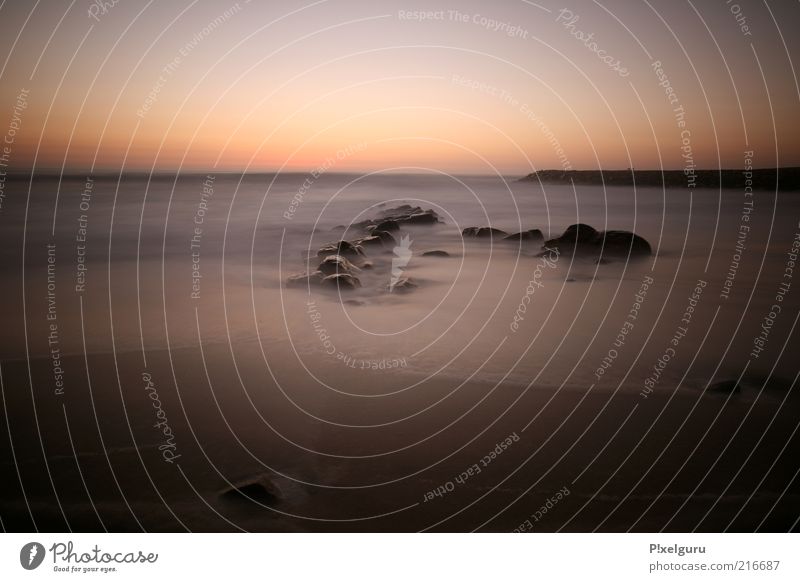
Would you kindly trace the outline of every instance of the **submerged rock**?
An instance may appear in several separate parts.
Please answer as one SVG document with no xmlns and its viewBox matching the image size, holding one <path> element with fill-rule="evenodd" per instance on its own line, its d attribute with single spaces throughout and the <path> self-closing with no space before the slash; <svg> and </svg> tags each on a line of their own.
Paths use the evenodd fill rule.
<svg viewBox="0 0 800 582">
<path fill-rule="evenodd" d="M 531 230 L 524 231 L 517 233 L 511 234 L 505 237 L 504 236 L 504 240 L 516 241 L 535 242 L 540 242 L 544 240 L 544 237 L 542 231 L 538 229 L 529 229 Z"/>
<path fill-rule="evenodd" d="M 562 254 L 569 254 L 573 252 L 578 256 L 611 257 L 624 258 L 629 256 L 632 258 L 651 255 L 652 251 L 650 245 L 644 238 L 629 231 L 612 230 L 599 232 L 589 225 L 583 224 L 574 224 L 567 228 L 560 237 L 548 240 L 544 243 L 545 247 L 556 249 Z"/>
<path fill-rule="evenodd" d="M 329 275 L 341 273 L 346 273 L 350 274 L 359 272 L 361 270 L 346 258 L 339 255 L 330 255 L 325 257 L 318 267 L 318 271 L 325 275 Z"/>
<path fill-rule="evenodd" d="M 220 493 L 220 498 L 230 501 L 253 502 L 264 504 L 273 505 L 281 500 L 282 494 L 279 488 L 266 477 L 261 476 L 235 483 Z"/>
<path fill-rule="evenodd" d="M 320 248 L 317 254 L 320 257 L 324 257 L 330 255 L 338 255 L 348 257 L 359 257 L 364 256 L 363 250 L 357 245 L 345 240 L 341 240 L 337 242 L 328 244 Z"/>
<path fill-rule="evenodd" d="M 396 240 L 393 235 L 388 232 L 383 230 L 374 229 L 370 231 L 370 235 L 354 241 L 358 245 L 364 247 L 375 247 L 384 248 L 396 246 Z"/>
<path fill-rule="evenodd" d="M 390 232 L 394 232 L 399 230 L 399 225 L 396 220 L 388 219 L 390 220 L 385 220 L 381 222 L 374 226 L 374 230 Z"/>
<path fill-rule="evenodd" d="M 359 279 L 353 275 L 348 273 L 338 273 L 326 276 L 322 280 L 322 285 L 335 288 L 339 290 L 352 290 L 361 286 L 361 283 Z"/>
<path fill-rule="evenodd" d="M 432 209 L 422 209 L 422 207 L 405 204 L 397 207 L 384 210 L 379 214 L 383 222 L 375 227 L 385 230 L 392 230 L 392 228 L 380 227 L 385 222 L 393 222 L 399 226 L 401 223 L 420 224 L 432 224 L 442 222 L 437 213 Z"/>
<path fill-rule="evenodd" d="M 403 204 L 395 207 L 382 210 L 379 215 L 380 217 L 385 219 L 389 219 L 395 216 L 405 215 L 423 210 L 418 206 L 412 206 L 408 204 Z"/>
<path fill-rule="evenodd" d="M 614 256 L 627 256 L 629 249 L 631 256 L 648 256 L 652 254 L 652 250 L 650 245 L 647 240 L 640 236 L 628 231 L 609 230 L 598 234 L 604 255 L 610 254 Z"/>
<path fill-rule="evenodd" d="M 431 209 L 424 209 L 418 206 L 413 206 L 406 204 L 395 207 L 382 210 L 376 219 L 367 219 L 354 224 L 353 226 L 361 229 L 367 232 L 378 230 L 389 232 L 395 232 L 399 230 L 401 224 L 429 225 L 443 222 L 437 213 Z"/>
<path fill-rule="evenodd" d="M 418 287 L 418 284 L 412 279 L 408 277 L 401 277 L 394 283 L 389 285 L 389 291 L 396 293 L 407 293 L 412 291 Z"/>
<path fill-rule="evenodd" d="M 397 244 L 396 240 L 392 234 L 385 230 L 376 229 L 371 232 L 372 236 L 380 238 L 383 243 L 388 246 L 393 246 Z"/>
<path fill-rule="evenodd" d="M 355 241 L 358 246 L 365 247 L 375 247 L 384 248 L 385 246 L 383 240 L 378 236 L 374 236 L 370 236 L 364 237 Z"/>
<path fill-rule="evenodd" d="M 422 253 L 422 257 L 449 257 L 451 256 L 447 251 L 441 250 L 430 250 Z"/>
<path fill-rule="evenodd" d="M 471 227 L 465 228 L 462 232 L 463 237 L 485 238 L 494 237 L 501 238 L 507 236 L 508 233 L 496 228 L 485 226 L 481 227 Z"/>
<path fill-rule="evenodd" d="M 566 244 L 589 243 L 593 243 L 598 235 L 598 231 L 589 225 L 581 223 L 570 225 L 557 240 L 562 243 Z"/>
<path fill-rule="evenodd" d="M 399 223 L 418 224 L 435 224 L 441 222 L 436 212 L 430 209 L 425 211 L 416 212 L 400 217 L 396 217 L 394 220 Z"/>
</svg>

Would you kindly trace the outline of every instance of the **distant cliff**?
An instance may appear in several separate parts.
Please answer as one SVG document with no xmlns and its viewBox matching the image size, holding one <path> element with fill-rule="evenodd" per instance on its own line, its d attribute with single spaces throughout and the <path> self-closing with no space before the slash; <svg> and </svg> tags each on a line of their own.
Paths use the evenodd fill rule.
<svg viewBox="0 0 800 582">
<path fill-rule="evenodd" d="M 605 185 L 609 186 L 666 187 L 686 187 L 690 184 L 694 184 L 693 188 L 721 188 L 743 189 L 749 185 L 755 190 L 774 190 L 778 187 L 781 191 L 800 190 L 800 167 L 757 169 L 746 172 L 742 170 L 695 170 L 691 176 L 679 170 L 592 170 L 544 170 L 532 173 L 524 177 L 520 181 L 540 182 L 547 184 Z"/>
</svg>

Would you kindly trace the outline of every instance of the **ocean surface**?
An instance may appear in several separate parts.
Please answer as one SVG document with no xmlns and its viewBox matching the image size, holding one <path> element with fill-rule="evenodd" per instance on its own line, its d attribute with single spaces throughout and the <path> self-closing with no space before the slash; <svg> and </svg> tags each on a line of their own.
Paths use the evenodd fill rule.
<svg viewBox="0 0 800 582">
<path fill-rule="evenodd" d="M 309 269 L 304 257 L 343 235 L 333 228 L 373 217 L 388 207 L 405 204 L 434 209 L 446 222 L 409 231 L 411 257 L 403 271 L 422 282 L 416 293 L 404 296 L 382 292 L 389 282 L 376 275 L 371 288 L 352 294 L 363 299 L 362 305 L 347 305 L 326 293 L 318 296 L 329 331 L 339 334 L 336 350 L 374 358 L 412 356 L 408 371 L 464 374 L 464 368 L 447 366 L 450 358 L 466 346 L 487 357 L 503 338 L 509 345 L 490 361 L 474 360 L 484 378 L 510 373 L 520 381 L 537 375 L 544 384 L 586 384 L 615 338 L 647 275 L 653 278 L 635 324 L 635 341 L 621 349 L 614 367 L 626 372 L 634 360 L 645 371 L 675 331 L 698 280 L 706 282 L 690 331 L 681 342 L 682 362 L 665 370 L 667 387 L 680 381 L 693 357 L 704 373 L 688 372 L 685 382 L 703 381 L 711 367 L 723 375 L 735 374 L 780 289 L 792 244 L 799 230 L 800 198 L 794 193 L 682 190 L 550 186 L 499 178 L 434 175 L 260 175 L 127 176 L 85 178 L 36 178 L 29 191 L 27 182 L 13 182 L 2 214 L 2 264 L 12 297 L 25 288 L 29 346 L 16 333 L 3 336 L 4 358 L 47 354 L 46 334 L 33 331 L 46 325 L 48 244 L 54 245 L 55 299 L 64 353 L 83 353 L 83 339 L 77 341 L 82 300 L 86 352 L 130 351 L 245 341 L 293 343 L 298 354 L 316 360 L 323 349 L 312 336 L 304 303 L 315 296 L 282 285 L 289 276 Z M 538 263 L 535 248 L 461 239 L 462 228 L 487 225 L 512 233 L 537 227 L 549 239 L 579 221 L 601 230 L 630 230 L 646 238 L 654 249 L 652 258 L 599 265 L 574 257 L 560 257 L 557 267 L 546 266 L 538 275 L 542 280 L 516 333 L 510 327 Z M 787 338 L 800 300 L 797 291 L 786 294 L 785 310 L 776 317 L 765 353 L 750 364 L 766 373 Z M 451 261 L 421 257 L 422 251 L 447 249 Z M 629 374 L 623 383 L 633 385 L 640 374 Z M 344 238 L 364 235 L 352 226 Z M 20 305 L 8 301 L 3 305 L 16 313 Z M 610 370 L 602 382 L 613 387 Z M 20 268 L 23 244 L 25 273 Z"/>
<path fill-rule="evenodd" d="M 798 193 L 544 185 L 496 177 L 401 174 L 297 174 L 270 175 L 205 174 L 42 177 L 8 180 L 0 220 L 4 332 L 0 339 L 6 418 L 16 440 L 14 464 L 23 467 L 18 483 L 41 469 L 42 457 L 61 469 L 39 474 L 41 491 L 9 482 L 4 519 L 23 528 L 40 510 L 39 523 L 88 529 L 110 523 L 121 529 L 342 529 L 422 529 L 455 517 L 442 528 L 510 530 L 528 514 L 493 505 L 477 513 L 470 504 L 490 489 L 519 500 L 533 482 L 540 494 L 531 505 L 603 464 L 620 423 L 636 428 L 620 455 L 648 434 L 665 440 L 644 447 L 659 479 L 637 494 L 637 467 L 614 472 L 618 456 L 571 499 L 579 504 L 547 524 L 548 529 L 715 528 L 747 517 L 743 503 L 764 503 L 741 528 L 754 528 L 770 504 L 783 500 L 790 474 L 773 488 L 745 487 L 733 497 L 718 483 L 704 493 L 730 511 L 715 521 L 668 520 L 690 509 L 687 495 L 713 470 L 737 471 L 733 461 L 718 462 L 733 437 L 753 439 L 742 455 L 756 450 L 778 412 L 787 431 L 796 426 L 797 324 L 800 294 L 795 268 L 800 212 Z M 437 211 L 441 224 L 405 227 L 395 237 L 410 254 L 398 264 L 395 249 L 368 250 L 360 288 L 350 292 L 286 286 L 288 277 L 316 269 L 316 250 L 327 243 L 364 236 L 353 224 L 403 203 Z M 539 228 L 547 240 L 575 223 L 634 232 L 651 243 L 650 257 L 602 261 L 564 254 L 542 258 L 540 245 L 461 237 L 464 227 L 491 226 L 510 233 Z M 564 454 L 586 453 L 548 486 L 510 454 L 489 484 L 476 480 L 435 519 L 423 510 L 427 492 L 471 464 L 511 433 L 538 435 L 524 451 L 556 445 L 547 464 Z M 219 506 L 218 492 L 238 480 L 264 474 L 279 483 L 284 504 L 266 518 Z M 662 470 L 656 465 L 674 441 L 697 443 L 717 421 L 728 430 L 686 482 L 680 454 Z M 758 476 L 794 442 L 788 432 L 768 436 L 775 447 Z M 393 266 L 418 284 L 410 293 L 389 292 Z M 590 430 L 604 430 L 591 447 L 570 448 Z M 706 390 L 716 382 L 739 381 L 735 394 Z M 170 434 L 153 425 L 152 393 L 158 397 L 155 421 L 169 419 Z M 571 520 L 588 501 L 605 504 L 593 514 Z M 89 489 L 123 493 L 95 504 Z M 578 423 L 567 437 L 548 438 L 569 420 Z M 147 502 L 130 495 L 126 479 L 147 491 Z M 675 501 L 667 512 L 652 507 L 661 498 Z M 53 491 L 65 491 L 63 505 L 52 502 Z M 444 250 L 450 257 L 422 256 L 428 250 Z M 624 481 L 598 492 L 615 474 Z M 735 408 L 735 418 L 719 417 L 727 405 Z M 22 489 L 33 499 L 24 511 Z M 775 517 L 772 528 L 791 527 Z"/>
</svg>

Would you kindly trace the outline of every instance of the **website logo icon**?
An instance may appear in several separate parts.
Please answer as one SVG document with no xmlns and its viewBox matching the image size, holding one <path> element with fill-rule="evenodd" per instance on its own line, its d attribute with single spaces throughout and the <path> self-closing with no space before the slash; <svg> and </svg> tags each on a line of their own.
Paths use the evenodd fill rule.
<svg viewBox="0 0 800 582">
<path fill-rule="evenodd" d="M 44 546 L 42 544 L 35 542 L 29 542 L 23 546 L 20 552 L 20 562 L 23 568 L 27 570 L 33 570 L 40 566 L 44 559 L 46 554 Z"/>
</svg>

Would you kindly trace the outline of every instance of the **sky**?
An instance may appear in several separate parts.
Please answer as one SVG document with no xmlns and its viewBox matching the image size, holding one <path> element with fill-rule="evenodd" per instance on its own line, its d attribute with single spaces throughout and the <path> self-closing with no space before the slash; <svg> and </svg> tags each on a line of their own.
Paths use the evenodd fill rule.
<svg viewBox="0 0 800 582">
<path fill-rule="evenodd" d="M 800 40 L 794 32 L 800 11 L 798 2 L 713 1 L 572 2 L 407 2 L 332 0 L 285 2 L 180 0 L 169 2 L 129 0 L 32 2 L 7 0 L 0 9 L 0 98 L 5 167 L 18 171 L 35 169 L 85 173 L 108 171 L 312 171 L 320 166 L 333 171 L 440 171 L 469 174 L 524 174 L 538 169 L 741 168 L 749 150 L 755 167 L 800 166 L 800 93 L 792 63 L 800 63 Z"/>
</svg>

